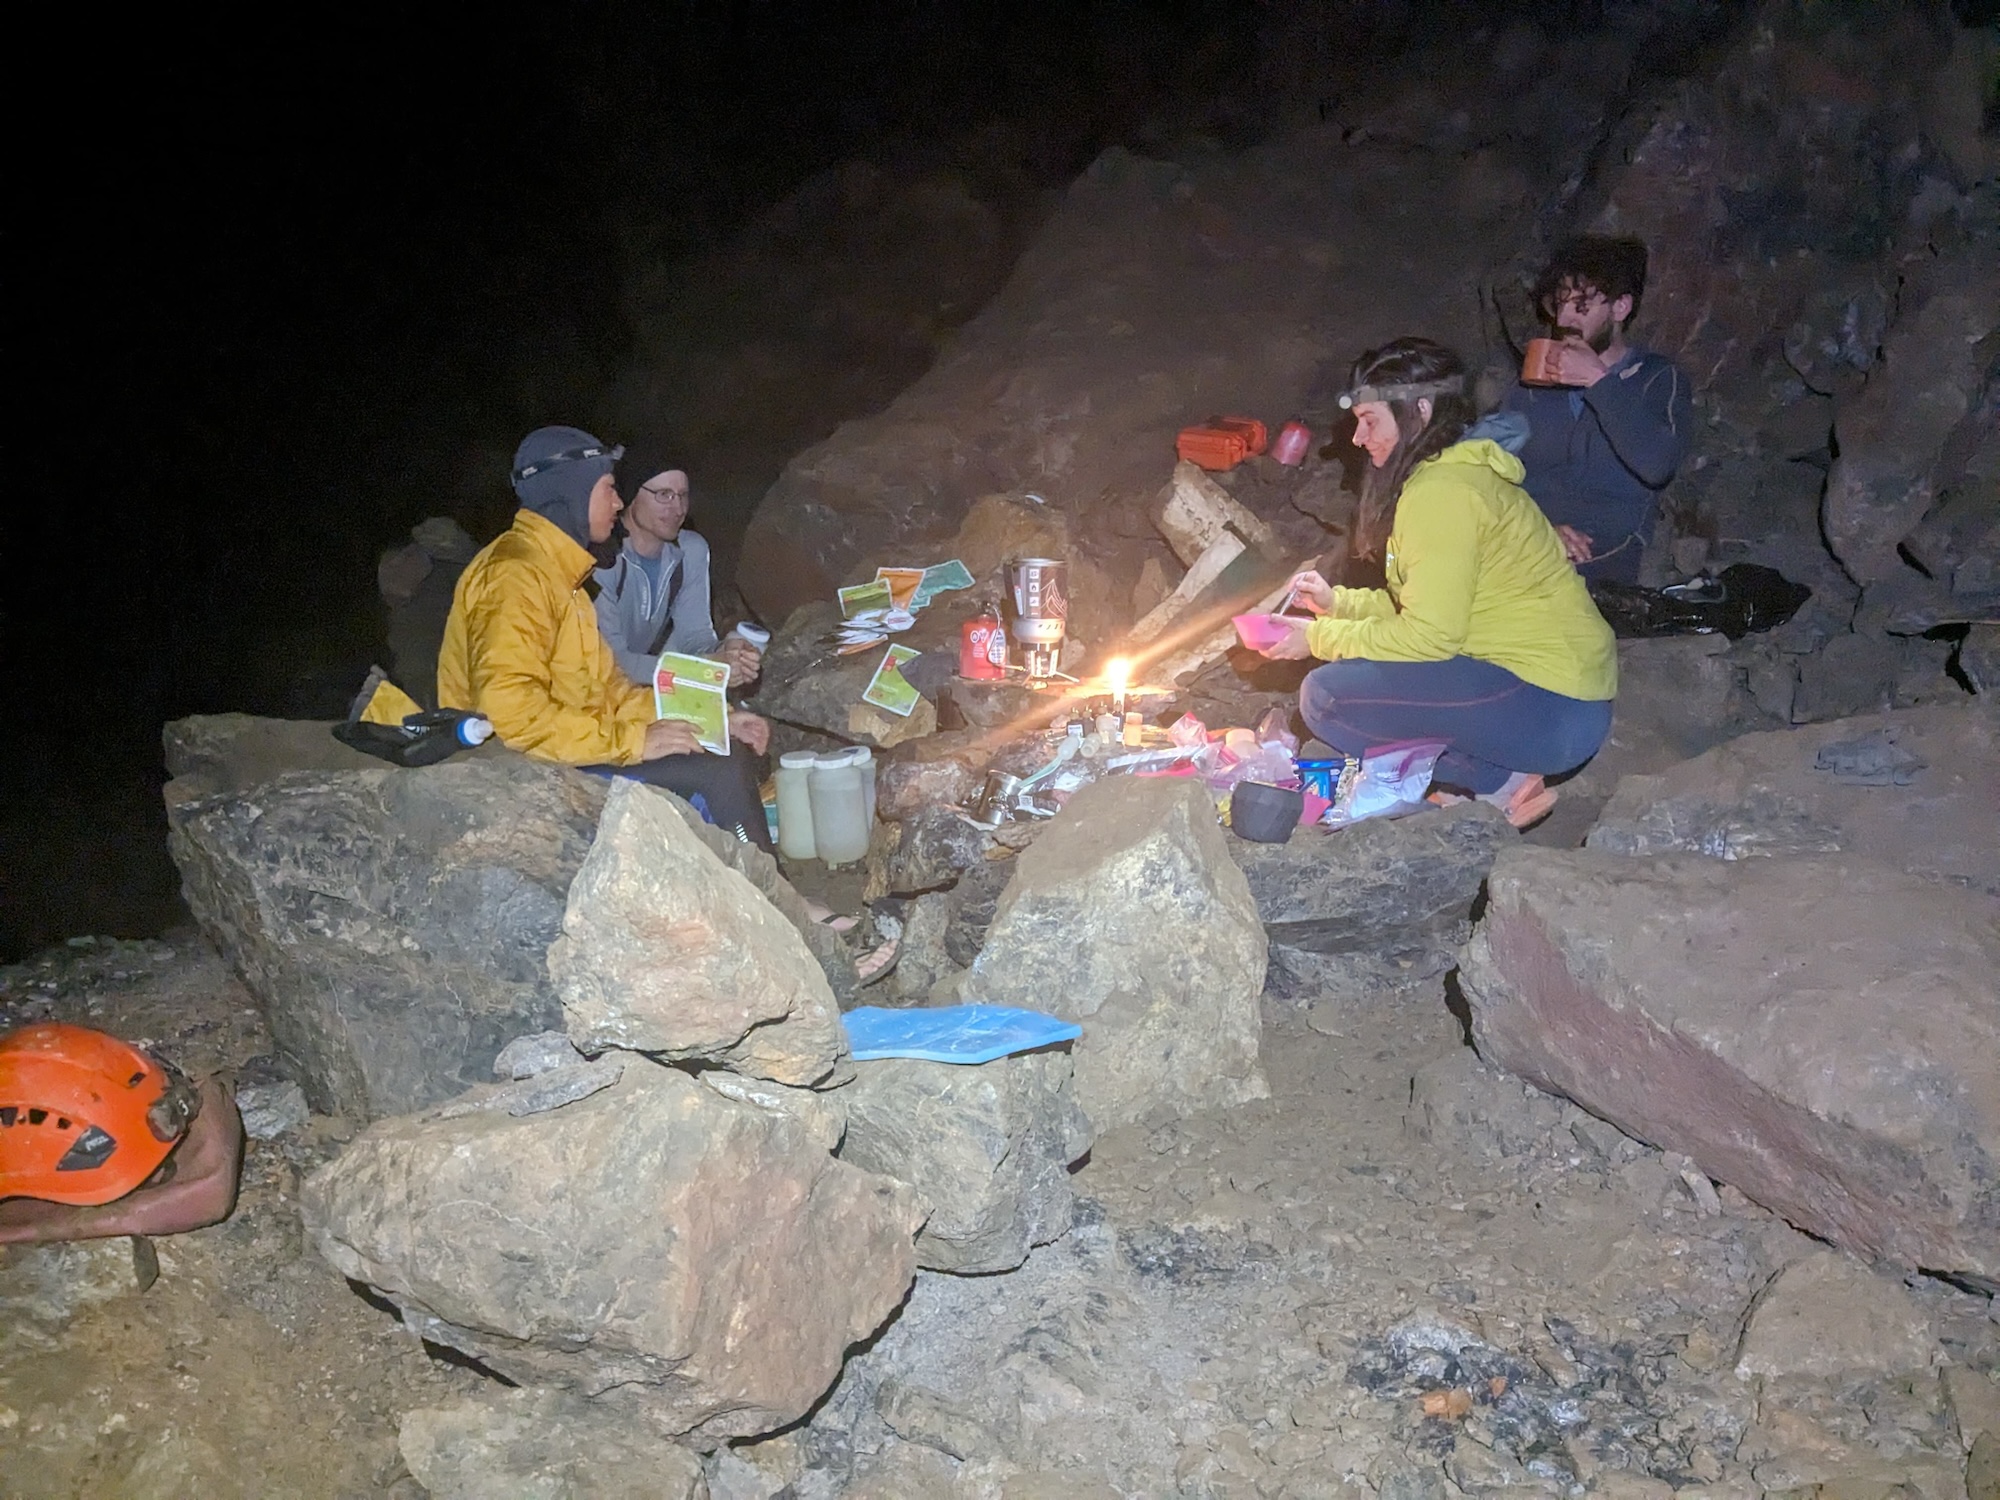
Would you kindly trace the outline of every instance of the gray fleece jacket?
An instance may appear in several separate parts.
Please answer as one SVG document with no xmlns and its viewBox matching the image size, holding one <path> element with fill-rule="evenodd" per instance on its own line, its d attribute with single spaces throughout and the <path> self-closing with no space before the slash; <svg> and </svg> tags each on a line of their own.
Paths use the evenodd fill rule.
<svg viewBox="0 0 2000 1500">
<path fill-rule="evenodd" d="M 662 552 L 659 583 L 656 589 L 628 539 L 611 566 L 594 573 L 600 590 L 595 605 L 601 632 L 612 649 L 617 664 L 634 683 L 648 686 L 661 651 L 704 656 L 714 654 L 720 642 L 711 620 L 710 547 L 700 535 L 685 529 Z"/>
</svg>

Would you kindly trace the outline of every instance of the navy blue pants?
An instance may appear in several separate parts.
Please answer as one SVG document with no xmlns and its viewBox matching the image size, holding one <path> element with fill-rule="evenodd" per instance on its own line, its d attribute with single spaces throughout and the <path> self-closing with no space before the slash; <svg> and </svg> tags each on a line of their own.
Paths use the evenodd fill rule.
<svg viewBox="0 0 2000 1500">
<path fill-rule="evenodd" d="M 1434 771 L 1434 782 L 1478 794 L 1498 791 L 1512 772 L 1552 775 L 1579 767 L 1601 748 L 1611 724 L 1612 702 L 1573 699 L 1532 685 L 1493 663 L 1462 656 L 1443 661 L 1410 662 L 1343 659 L 1319 667 L 1306 677 L 1300 691 L 1300 713 L 1315 736 L 1345 755 L 1357 757 L 1372 748 L 1407 740 L 1440 740 L 1449 746 Z"/>
<path fill-rule="evenodd" d="M 603 765 L 582 768 L 593 774 L 639 780 L 671 791 L 692 802 L 708 821 L 768 854 L 774 851 L 759 792 L 761 762 L 746 746 L 733 744 L 730 756 L 701 753 L 671 755 L 633 765 Z"/>
</svg>

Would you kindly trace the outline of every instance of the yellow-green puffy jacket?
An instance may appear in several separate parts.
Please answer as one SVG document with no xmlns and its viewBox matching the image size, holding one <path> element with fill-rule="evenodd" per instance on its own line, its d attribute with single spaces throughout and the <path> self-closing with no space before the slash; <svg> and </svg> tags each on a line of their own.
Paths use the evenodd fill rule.
<svg viewBox="0 0 2000 1500">
<path fill-rule="evenodd" d="M 440 706 L 474 711 L 490 719 L 501 742 L 532 757 L 577 765 L 638 763 L 646 726 L 654 717 L 652 696 L 621 674 L 600 632 L 593 604 L 583 587 L 595 564 L 591 554 L 549 520 L 523 508 L 510 529 L 476 555 L 458 581 L 439 656 L 438 695 Z"/>
<path fill-rule="evenodd" d="M 1614 699 L 1618 682 L 1615 641 L 1550 523 L 1520 484 L 1524 472 L 1519 460 L 1488 440 L 1456 444 L 1416 468 L 1404 485 L 1385 555 L 1387 590 L 1335 588 L 1331 609 L 1307 628 L 1308 647 L 1320 659 L 1357 658 L 1390 661 L 1430 661 L 1465 656 L 1496 663 L 1535 686 L 1571 698 L 1594 701 Z"/>
</svg>

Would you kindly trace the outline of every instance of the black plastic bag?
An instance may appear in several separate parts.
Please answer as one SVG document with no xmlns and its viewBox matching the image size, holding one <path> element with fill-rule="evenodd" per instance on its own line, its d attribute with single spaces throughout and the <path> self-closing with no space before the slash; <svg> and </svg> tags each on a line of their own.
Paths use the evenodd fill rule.
<svg viewBox="0 0 2000 1500">
<path fill-rule="evenodd" d="M 1740 563 L 1664 591 L 1605 581 L 1589 582 L 1590 594 L 1617 637 L 1625 639 L 1720 633 L 1732 640 L 1774 628 L 1790 620 L 1811 596 L 1811 590 L 1764 566 Z"/>
</svg>

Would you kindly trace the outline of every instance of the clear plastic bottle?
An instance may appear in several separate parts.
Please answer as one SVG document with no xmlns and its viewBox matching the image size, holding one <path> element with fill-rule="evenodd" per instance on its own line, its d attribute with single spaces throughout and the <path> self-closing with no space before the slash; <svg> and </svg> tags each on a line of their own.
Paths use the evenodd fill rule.
<svg viewBox="0 0 2000 1500">
<path fill-rule="evenodd" d="M 853 863 L 865 857 L 870 839 L 862 770 L 846 752 L 816 757 L 809 779 L 813 834 L 818 857 L 831 866 Z"/>
<path fill-rule="evenodd" d="M 794 751 L 781 755 L 775 777 L 778 814 L 778 849 L 785 858 L 795 860 L 810 860 L 818 857 L 814 834 L 810 788 L 810 774 L 818 758 L 811 751 Z"/>
</svg>

